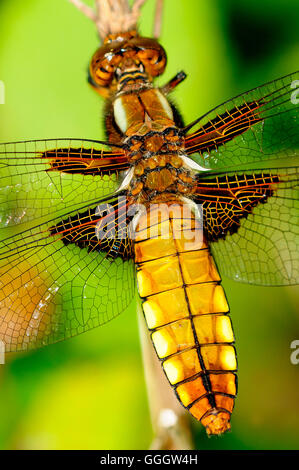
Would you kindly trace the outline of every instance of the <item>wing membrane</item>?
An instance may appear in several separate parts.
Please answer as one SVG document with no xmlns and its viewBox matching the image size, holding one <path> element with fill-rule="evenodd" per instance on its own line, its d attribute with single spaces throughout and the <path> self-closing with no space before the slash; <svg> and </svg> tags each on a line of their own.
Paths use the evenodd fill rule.
<svg viewBox="0 0 299 470">
<path fill-rule="evenodd" d="M 60 341 L 100 325 L 110 320 L 127 308 L 135 294 L 135 273 L 127 236 L 119 237 L 119 228 L 113 238 L 110 231 L 111 213 L 108 219 L 100 215 L 99 208 L 108 204 L 101 199 L 94 209 L 83 207 L 38 225 L 29 227 L 20 233 L 11 233 L 12 229 L 3 229 L 4 237 L 0 243 L 0 338 L 5 344 L 7 352 L 34 348 Z M 99 226 L 108 228 L 109 237 L 102 242 L 99 237 L 97 242 L 93 233 Z M 124 221 L 117 215 L 114 219 L 115 224 L 122 229 Z M 113 199 L 109 207 L 116 207 L 116 203 Z"/>
<path fill-rule="evenodd" d="M 238 281 L 264 285 L 282 285 L 297 284 L 299 280 L 299 173 L 298 167 L 287 167 L 268 170 L 264 173 L 248 174 L 230 172 L 216 176 L 199 177 L 198 195 L 196 201 L 203 204 L 204 224 L 206 234 L 211 242 L 211 248 L 221 273 L 226 275 Z"/>
<path fill-rule="evenodd" d="M 291 74 L 240 95 L 222 104 L 188 126 L 186 130 L 190 129 L 201 121 L 202 125 L 196 131 L 186 136 L 186 150 L 189 155 L 199 152 L 195 158 L 201 165 L 211 169 L 225 169 L 229 170 L 267 168 L 276 166 L 275 160 L 279 160 L 282 166 L 292 165 L 298 156 L 299 141 L 298 124 L 298 88 L 299 71 Z"/>
<path fill-rule="evenodd" d="M 57 211 L 95 200 L 114 191 L 118 184 L 119 171 L 126 169 L 126 158 L 121 148 L 113 152 L 104 149 L 103 143 L 89 140 L 63 139 L 53 140 L 49 140 L 8 143 L 0 144 L 0 227 L 13 226 L 30 221 L 38 220 L 42 217 L 47 217 Z"/>
</svg>

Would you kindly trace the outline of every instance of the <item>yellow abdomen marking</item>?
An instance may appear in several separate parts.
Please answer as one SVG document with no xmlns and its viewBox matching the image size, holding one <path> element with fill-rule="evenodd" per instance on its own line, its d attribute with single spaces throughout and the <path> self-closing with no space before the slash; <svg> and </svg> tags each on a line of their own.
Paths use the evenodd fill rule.
<svg viewBox="0 0 299 470">
<path fill-rule="evenodd" d="M 145 318 L 156 351 L 170 384 L 175 387 L 176 393 L 182 404 L 189 409 L 192 415 L 206 426 L 208 433 L 219 434 L 231 428 L 229 423 L 236 393 L 236 373 L 237 366 L 235 350 L 233 344 L 234 336 L 230 319 L 228 315 L 229 309 L 218 272 L 207 245 L 202 238 L 200 224 L 192 214 L 187 227 L 185 219 L 169 214 L 168 204 L 163 204 L 140 218 L 136 229 L 135 248 L 135 259 L 137 266 L 137 281 Z"/>
</svg>

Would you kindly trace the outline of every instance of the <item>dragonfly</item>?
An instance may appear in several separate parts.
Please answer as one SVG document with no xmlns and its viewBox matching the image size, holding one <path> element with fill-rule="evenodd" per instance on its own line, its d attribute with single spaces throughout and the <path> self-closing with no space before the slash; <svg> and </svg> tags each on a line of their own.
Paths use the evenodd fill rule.
<svg viewBox="0 0 299 470">
<path fill-rule="evenodd" d="M 237 281 L 267 286 L 297 285 L 299 272 L 298 253 L 298 94 L 299 72 L 292 73 L 228 100 L 186 125 L 169 96 L 187 76 L 182 71 L 163 86 L 155 86 L 155 78 L 163 74 L 167 61 L 166 52 L 158 40 L 161 20 L 161 0 L 157 0 L 157 11 L 153 38 L 146 38 L 139 34 L 137 23 L 144 0 L 136 0 L 131 7 L 127 0 L 97 0 L 95 11 L 78 0 L 70 0 L 95 23 L 102 43 L 90 60 L 88 82 L 106 102 L 105 117 L 106 141 L 82 139 L 53 139 L 0 143 L 1 232 L 0 251 L 0 338 L 7 352 L 23 351 L 55 343 L 107 323 L 125 310 L 135 298 L 137 287 L 145 319 L 153 345 L 164 372 L 180 403 L 205 427 L 208 434 L 218 435 L 228 431 L 237 391 L 237 363 L 234 334 L 227 300 L 220 278 L 225 275 Z"/>
</svg>

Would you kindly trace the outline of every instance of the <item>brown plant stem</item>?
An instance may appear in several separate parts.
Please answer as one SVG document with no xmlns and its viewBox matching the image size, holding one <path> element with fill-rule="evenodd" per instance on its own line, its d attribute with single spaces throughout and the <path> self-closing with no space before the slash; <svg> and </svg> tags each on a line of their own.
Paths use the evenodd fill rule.
<svg viewBox="0 0 299 470">
<path fill-rule="evenodd" d="M 190 427 L 190 419 L 188 413 L 179 403 L 173 391 L 164 374 L 151 342 L 149 333 L 147 329 L 139 299 L 137 301 L 138 308 L 137 309 L 139 329 L 144 368 L 145 378 L 148 396 L 151 419 L 154 435 L 154 439 L 151 445 L 150 449 L 155 450 L 189 450 L 194 449 Z"/>
</svg>

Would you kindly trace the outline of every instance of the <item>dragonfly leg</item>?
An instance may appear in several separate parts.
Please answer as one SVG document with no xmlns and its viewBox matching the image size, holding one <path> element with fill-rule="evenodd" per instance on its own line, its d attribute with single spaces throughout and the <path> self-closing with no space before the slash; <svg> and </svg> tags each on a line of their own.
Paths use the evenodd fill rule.
<svg viewBox="0 0 299 470">
<path fill-rule="evenodd" d="M 171 92 L 183 81 L 184 81 L 187 76 L 185 72 L 184 71 L 180 71 L 167 83 L 161 88 L 162 92 L 166 95 L 167 95 Z"/>
</svg>

